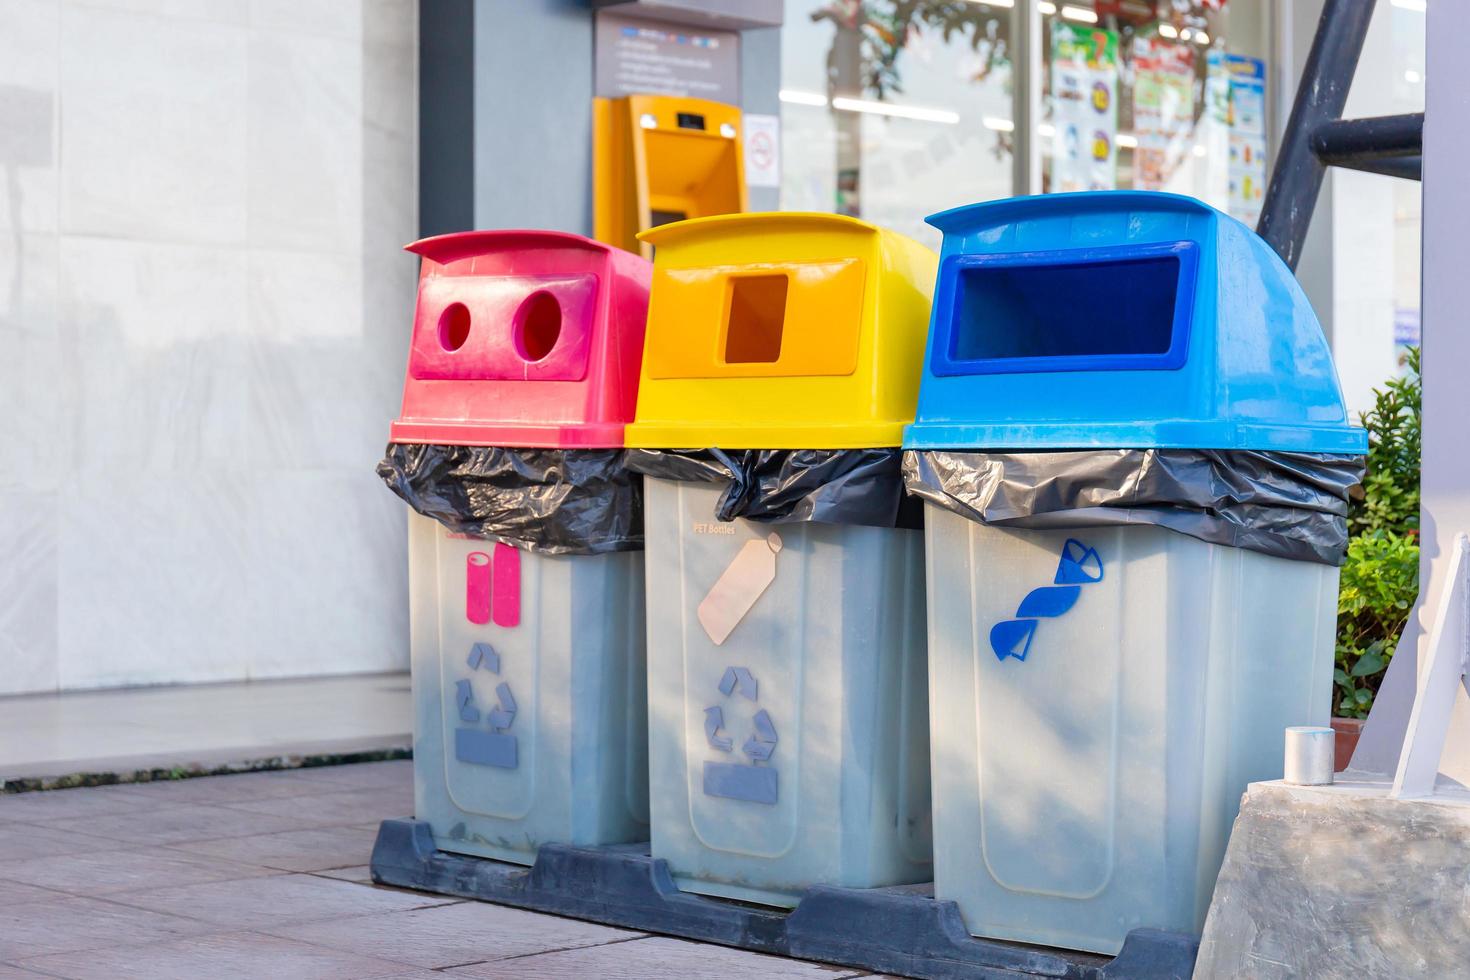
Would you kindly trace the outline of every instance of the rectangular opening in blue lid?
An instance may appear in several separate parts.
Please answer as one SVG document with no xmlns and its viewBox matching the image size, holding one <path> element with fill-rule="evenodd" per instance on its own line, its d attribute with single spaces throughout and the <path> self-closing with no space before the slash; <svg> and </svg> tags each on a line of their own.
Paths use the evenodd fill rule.
<svg viewBox="0 0 1470 980">
<path fill-rule="evenodd" d="M 1184 365 L 1194 293 L 1197 248 L 1192 241 L 1044 252 L 957 256 L 942 285 L 932 370 L 939 375 L 1052 371 L 1170 369 Z"/>
</svg>

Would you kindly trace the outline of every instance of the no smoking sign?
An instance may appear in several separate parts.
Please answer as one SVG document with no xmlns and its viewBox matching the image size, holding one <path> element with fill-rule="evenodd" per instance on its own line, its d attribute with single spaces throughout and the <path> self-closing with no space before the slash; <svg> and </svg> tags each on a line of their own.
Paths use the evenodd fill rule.
<svg viewBox="0 0 1470 980">
<path fill-rule="evenodd" d="M 780 187 L 780 121 L 778 116 L 770 115 L 746 114 L 743 119 L 744 137 L 744 158 L 746 182 L 748 187 Z"/>
</svg>

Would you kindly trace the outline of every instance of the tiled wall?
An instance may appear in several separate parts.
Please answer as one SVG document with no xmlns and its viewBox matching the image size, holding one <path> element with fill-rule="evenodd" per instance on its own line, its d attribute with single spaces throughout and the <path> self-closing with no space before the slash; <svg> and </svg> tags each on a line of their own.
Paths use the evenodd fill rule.
<svg viewBox="0 0 1470 980">
<path fill-rule="evenodd" d="M 0 693 L 383 670 L 407 666 L 404 509 L 373 476 L 399 395 L 416 268 L 400 246 L 414 237 L 416 221 L 416 2 L 400 0 L 0 0 Z"/>
</svg>

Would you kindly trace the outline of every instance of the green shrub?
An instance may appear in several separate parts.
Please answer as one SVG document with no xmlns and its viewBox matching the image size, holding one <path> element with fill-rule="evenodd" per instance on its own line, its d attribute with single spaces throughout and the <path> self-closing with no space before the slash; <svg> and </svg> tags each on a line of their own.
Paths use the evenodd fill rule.
<svg viewBox="0 0 1470 980">
<path fill-rule="evenodd" d="M 1379 529 L 1352 537 L 1342 571 L 1338 611 L 1334 697 L 1334 715 L 1341 717 L 1365 717 L 1417 596 L 1419 549 L 1415 536 Z"/>
<path fill-rule="evenodd" d="M 1370 436 L 1366 475 L 1349 508 L 1349 534 L 1383 530 L 1402 534 L 1418 530 L 1419 523 L 1422 383 L 1419 376 L 1420 348 L 1409 348 L 1407 360 L 1408 371 L 1404 377 L 1390 380 L 1382 390 L 1375 389 L 1375 406 L 1359 420 Z"/>
<path fill-rule="evenodd" d="M 1421 384 L 1419 374 L 1419 349 L 1409 349 L 1407 376 L 1389 381 L 1383 390 L 1375 390 L 1375 406 L 1361 418 L 1370 440 L 1365 479 L 1350 503 L 1349 528 L 1351 536 L 1342 572 L 1338 611 L 1334 697 L 1334 716 L 1365 718 L 1404 628 L 1418 591 L 1418 546 Z"/>
</svg>

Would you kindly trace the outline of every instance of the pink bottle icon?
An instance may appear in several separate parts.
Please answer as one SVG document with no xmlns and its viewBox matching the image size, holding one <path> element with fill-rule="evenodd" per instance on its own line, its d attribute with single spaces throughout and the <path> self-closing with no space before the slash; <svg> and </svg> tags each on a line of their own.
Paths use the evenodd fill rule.
<svg viewBox="0 0 1470 980">
<path fill-rule="evenodd" d="M 520 624 L 520 552 L 513 547 L 502 543 L 496 543 L 492 555 L 481 551 L 471 552 L 466 558 L 466 617 L 469 622 L 482 625 L 493 621 L 498 627 L 513 628 Z"/>
</svg>

